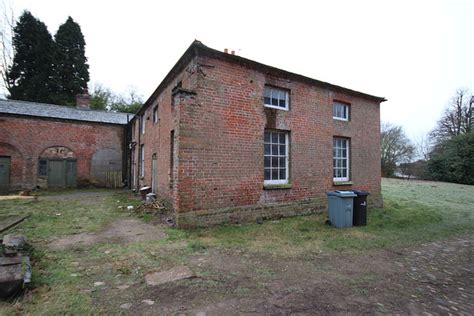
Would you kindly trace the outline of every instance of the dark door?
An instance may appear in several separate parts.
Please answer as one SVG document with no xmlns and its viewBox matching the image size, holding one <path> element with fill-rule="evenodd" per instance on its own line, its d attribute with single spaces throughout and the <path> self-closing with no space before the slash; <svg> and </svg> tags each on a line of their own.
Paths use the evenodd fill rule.
<svg viewBox="0 0 474 316">
<path fill-rule="evenodd" d="M 9 191 L 10 177 L 10 157 L 0 157 L 0 193 L 5 193 Z"/>
<path fill-rule="evenodd" d="M 155 193 L 157 192 L 157 158 L 155 153 L 152 157 L 152 192 Z"/>
<path fill-rule="evenodd" d="M 70 188 L 76 187 L 76 161 L 68 160 L 66 162 L 66 185 L 69 189 Z"/>
<path fill-rule="evenodd" d="M 48 188 L 65 188 L 66 186 L 66 167 L 65 160 L 49 160 L 48 167 Z"/>
</svg>

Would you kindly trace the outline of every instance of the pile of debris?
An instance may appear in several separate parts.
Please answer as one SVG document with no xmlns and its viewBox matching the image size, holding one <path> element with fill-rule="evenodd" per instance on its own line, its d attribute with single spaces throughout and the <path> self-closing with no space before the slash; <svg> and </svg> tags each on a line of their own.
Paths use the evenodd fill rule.
<svg viewBox="0 0 474 316">
<path fill-rule="evenodd" d="M 158 197 L 152 200 L 148 199 L 140 205 L 131 210 L 136 214 L 143 216 L 145 214 L 149 214 L 155 217 L 158 223 L 162 223 L 167 225 L 171 227 L 175 227 L 175 215 L 171 205 L 167 199 Z"/>
<path fill-rule="evenodd" d="M 26 250 L 26 238 L 21 235 L 8 234 L 3 237 L 2 246 L 2 252 L 0 255 L 0 298 L 5 299 L 13 296 L 19 293 L 25 286 L 27 284 L 31 282 L 31 269 L 30 258 L 22 253 Z"/>
</svg>

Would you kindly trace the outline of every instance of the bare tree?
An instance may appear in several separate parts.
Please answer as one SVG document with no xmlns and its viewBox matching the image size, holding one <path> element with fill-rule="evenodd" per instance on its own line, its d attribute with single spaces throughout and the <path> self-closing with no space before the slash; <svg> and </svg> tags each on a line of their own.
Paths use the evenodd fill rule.
<svg viewBox="0 0 474 316">
<path fill-rule="evenodd" d="M 431 141 L 429 136 L 428 135 L 426 136 L 422 136 L 415 144 L 415 156 L 419 159 L 425 160 L 425 161 L 429 160 L 429 156 L 433 148 L 433 146 L 432 141 Z"/>
<path fill-rule="evenodd" d="M 7 73 L 9 68 L 12 63 L 14 54 L 13 45 L 13 31 L 15 24 L 15 17 L 13 9 L 11 2 L 7 3 L 3 0 L 0 4 L 0 45 L 1 53 L 0 68 L 0 74 L 2 81 L 0 85 L 0 96 L 2 95 L 6 96 L 7 92 L 10 88 L 10 84 L 7 77 Z"/>
<path fill-rule="evenodd" d="M 389 177 L 393 176 L 397 167 L 400 163 L 408 163 L 413 159 L 414 155 L 415 149 L 406 135 L 402 127 L 387 123 L 382 123 L 381 140 L 381 158 L 382 176 Z"/>
<path fill-rule="evenodd" d="M 455 95 L 451 100 L 437 124 L 437 127 L 429 134 L 437 144 L 445 140 L 463 134 L 469 133 L 472 129 L 473 119 L 473 95 L 466 89 L 458 89 Z"/>
</svg>

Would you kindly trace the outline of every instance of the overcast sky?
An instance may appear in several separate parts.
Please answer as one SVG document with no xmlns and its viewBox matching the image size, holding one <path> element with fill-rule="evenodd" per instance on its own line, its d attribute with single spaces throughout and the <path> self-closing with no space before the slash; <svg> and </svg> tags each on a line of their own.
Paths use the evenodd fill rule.
<svg viewBox="0 0 474 316">
<path fill-rule="evenodd" d="M 90 64 L 91 83 L 97 82 L 120 93 L 133 86 L 146 100 L 195 38 L 215 49 L 233 48 L 238 55 L 317 79 L 389 99 L 382 105 L 382 120 L 402 125 L 413 140 L 417 140 L 432 128 L 457 88 L 464 87 L 474 91 L 474 5 L 472 0 L 430 1 L 256 1 L 195 1 L 132 1 L 14 0 L 13 5 L 17 16 L 26 8 L 46 24 L 53 36 L 60 24 L 70 16 L 81 25 L 86 41 L 86 54 Z"/>
</svg>

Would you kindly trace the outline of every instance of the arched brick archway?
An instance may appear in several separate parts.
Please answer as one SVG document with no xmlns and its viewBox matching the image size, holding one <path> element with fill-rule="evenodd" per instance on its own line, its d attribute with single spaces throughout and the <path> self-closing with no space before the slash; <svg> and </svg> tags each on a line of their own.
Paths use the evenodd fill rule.
<svg viewBox="0 0 474 316">
<path fill-rule="evenodd" d="M 40 153 L 39 158 L 50 159 L 76 159 L 76 156 L 74 152 L 69 148 L 65 146 L 52 146 L 45 149 Z"/>
<path fill-rule="evenodd" d="M 11 144 L 3 142 L 0 142 L 0 193 L 4 193 L 10 191 L 20 190 L 22 186 L 24 174 L 23 165 L 24 167 L 23 157 L 22 153 L 14 146 Z"/>
</svg>

